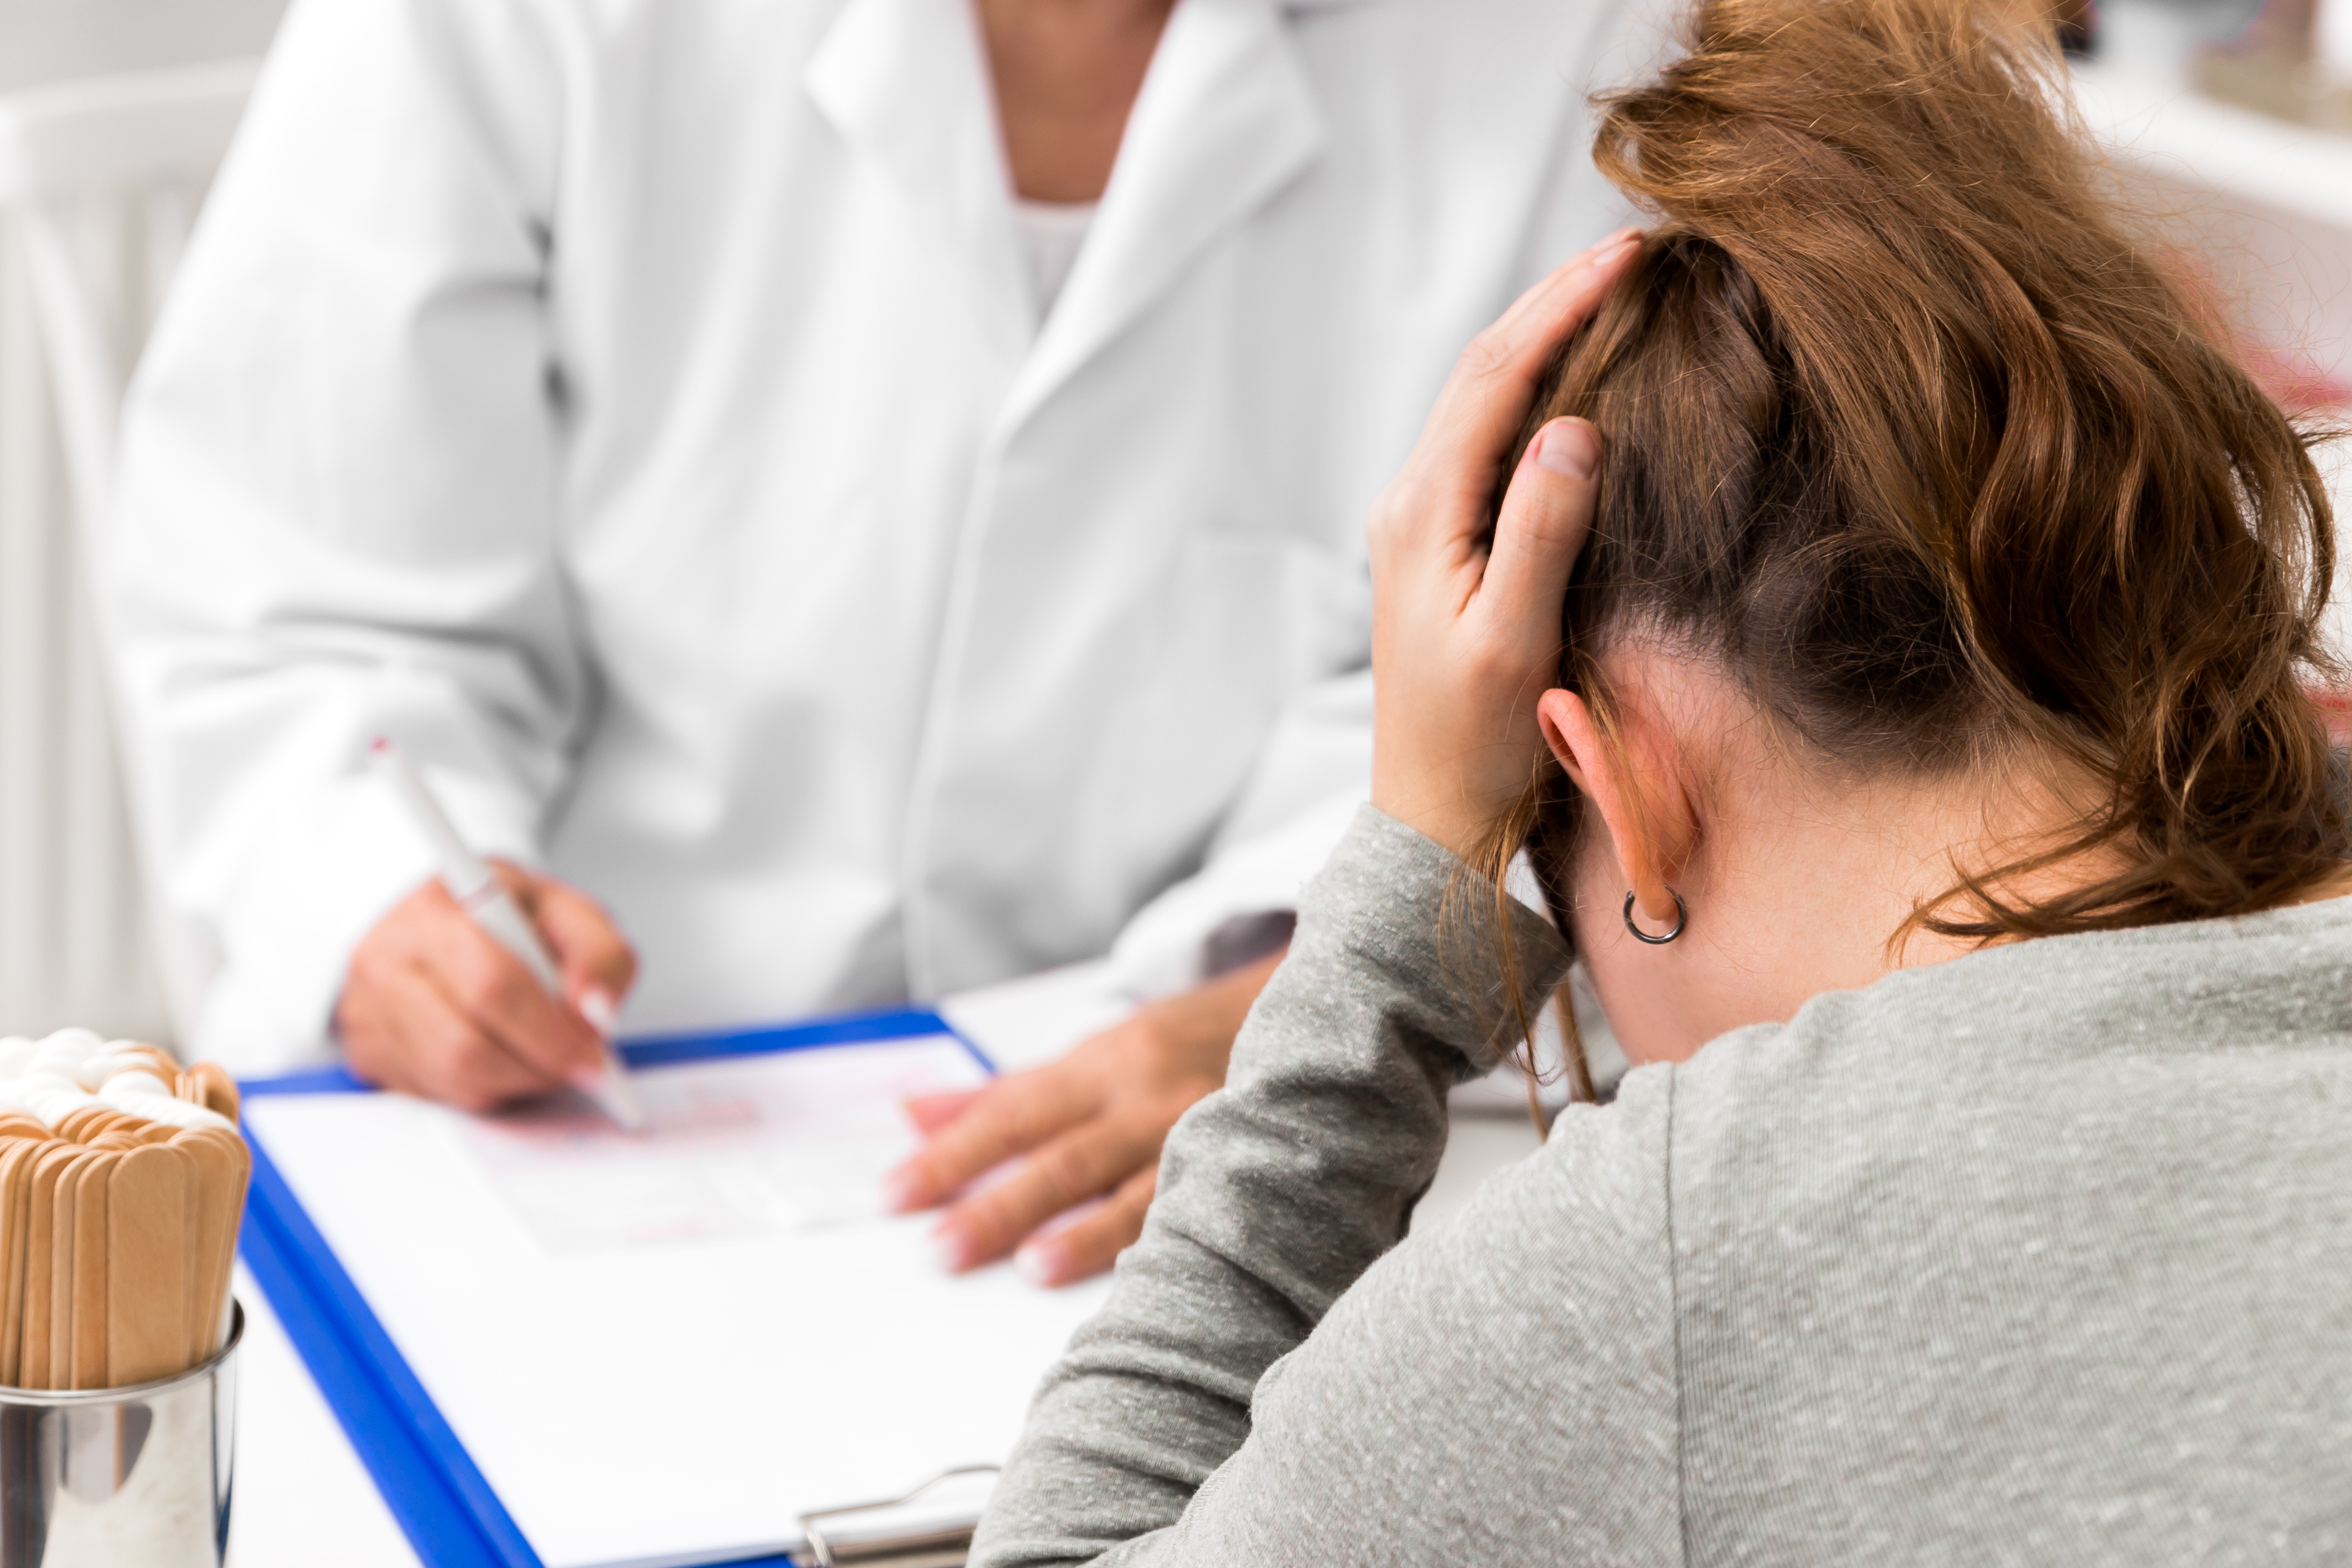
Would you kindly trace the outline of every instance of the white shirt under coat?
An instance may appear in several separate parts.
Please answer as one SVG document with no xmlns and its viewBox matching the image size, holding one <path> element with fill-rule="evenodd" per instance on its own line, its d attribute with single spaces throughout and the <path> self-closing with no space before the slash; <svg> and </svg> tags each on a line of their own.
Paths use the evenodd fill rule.
<svg viewBox="0 0 2352 1568">
<path fill-rule="evenodd" d="M 1009 191 L 981 42 L 961 0 L 297 0 L 135 384 L 105 577 L 143 819 L 178 929 L 195 1048 L 252 1072 L 319 1054 L 350 950 L 430 865 L 361 764 L 373 736 L 401 740 L 478 847 L 541 864 L 606 901 L 645 960 L 625 1022 L 639 1031 L 771 1019 L 929 996 L 1119 948 L 1140 987 L 1187 984 L 1205 932 L 1228 916 L 1286 904 L 1366 787 L 1370 720 L 1364 521 L 1461 345 L 1526 284 L 1629 216 L 1590 165 L 1587 91 L 1655 53 L 1658 29 L 1611 0 L 1180 0 L 1151 65 L 1108 188 L 1050 315 L 1043 310 Z"/>
</svg>

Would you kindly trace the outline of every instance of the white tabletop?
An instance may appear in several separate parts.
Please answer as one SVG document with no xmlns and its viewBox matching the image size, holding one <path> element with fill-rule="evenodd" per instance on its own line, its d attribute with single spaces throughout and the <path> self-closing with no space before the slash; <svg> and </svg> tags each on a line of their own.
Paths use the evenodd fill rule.
<svg viewBox="0 0 2352 1568">
<path fill-rule="evenodd" d="M 239 1358 L 239 1407 L 229 1568 L 313 1568 L 329 1562 L 340 1568 L 417 1568 L 419 1562 L 253 1278 L 240 1264 L 236 1289 L 248 1317 Z M 1445 1159 L 1418 1215 L 1423 1224 L 1459 1206 L 1484 1176 L 1534 1150 L 1537 1136 L 1524 1118 L 1458 1116 Z"/>
<path fill-rule="evenodd" d="M 238 1354 L 239 1408 L 228 1563 L 235 1568 L 313 1568 L 330 1561 L 341 1568 L 417 1568 L 418 1561 L 251 1274 L 239 1263 L 235 1291 L 247 1310 L 246 1335 Z"/>
</svg>

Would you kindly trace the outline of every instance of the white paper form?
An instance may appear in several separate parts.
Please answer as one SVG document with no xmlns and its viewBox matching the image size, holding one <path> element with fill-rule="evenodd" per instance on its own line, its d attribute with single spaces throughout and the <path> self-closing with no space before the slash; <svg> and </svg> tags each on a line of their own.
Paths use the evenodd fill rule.
<svg viewBox="0 0 2352 1568">
<path fill-rule="evenodd" d="M 1013 1445 L 1037 1380 L 1108 1289 L 1104 1282 L 1042 1292 L 1002 1267 L 955 1279 L 940 1273 L 925 1239 L 933 1216 L 879 1217 L 867 1196 L 775 1152 L 796 1138 L 826 1142 L 863 1183 L 916 1145 L 897 1097 L 980 1081 L 978 1066 L 947 1036 L 646 1068 L 635 1076 L 657 1124 L 646 1148 L 609 1157 L 681 1177 L 675 1192 L 616 1218 L 593 1136 L 554 1117 L 537 1128 L 478 1129 L 457 1113 L 394 1095 L 264 1096 L 246 1104 L 252 1129 L 547 1568 L 708 1562 L 798 1542 L 800 1513 L 898 1493 L 950 1467 L 1002 1459 Z"/>
<path fill-rule="evenodd" d="M 553 1253 L 804 1229 L 880 1218 L 882 1177 L 916 1149 L 917 1136 L 902 1108 L 910 1098 L 978 1088 L 987 1075 L 951 1037 L 933 1037 L 916 1042 L 718 1058 L 635 1073 L 631 1079 L 647 1125 L 642 1133 L 624 1132 L 584 1096 L 572 1092 L 493 1117 L 449 1119 L 454 1139 L 537 1241 Z"/>
</svg>

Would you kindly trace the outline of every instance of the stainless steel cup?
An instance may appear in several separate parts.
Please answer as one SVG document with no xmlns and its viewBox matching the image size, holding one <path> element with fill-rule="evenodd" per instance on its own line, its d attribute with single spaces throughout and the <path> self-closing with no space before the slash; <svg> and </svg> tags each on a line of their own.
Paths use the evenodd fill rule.
<svg viewBox="0 0 2352 1568">
<path fill-rule="evenodd" d="M 124 1388 L 62 1393 L 0 1387 L 0 1568 L 222 1568 L 229 1525 L 236 1405 L 236 1357 L 245 1322 L 241 1306 L 236 1306 L 225 1348 L 201 1365 L 169 1378 Z"/>
</svg>

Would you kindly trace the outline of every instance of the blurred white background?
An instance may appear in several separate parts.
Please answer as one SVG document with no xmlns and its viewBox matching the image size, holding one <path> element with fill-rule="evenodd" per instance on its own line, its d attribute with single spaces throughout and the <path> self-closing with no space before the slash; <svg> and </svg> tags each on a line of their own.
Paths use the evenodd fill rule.
<svg viewBox="0 0 2352 1568">
<path fill-rule="evenodd" d="M 76 1022 L 113 1033 L 168 1040 L 171 1029 L 157 952 L 126 824 L 107 708 L 80 572 L 79 535 L 28 239 L 33 190 L 58 162 L 28 129 L 50 123 L 92 81 L 146 81 L 211 62 L 256 58 L 267 47 L 285 0 L 0 0 L 0 1034 L 36 1033 Z M 131 192 L 50 204 L 74 247 L 109 338 L 106 374 L 117 382 L 126 371 L 162 285 L 158 236 Z"/>
<path fill-rule="evenodd" d="M 287 0 L 0 0 L 0 92 L 83 78 L 257 56 L 267 47 Z"/>
</svg>

